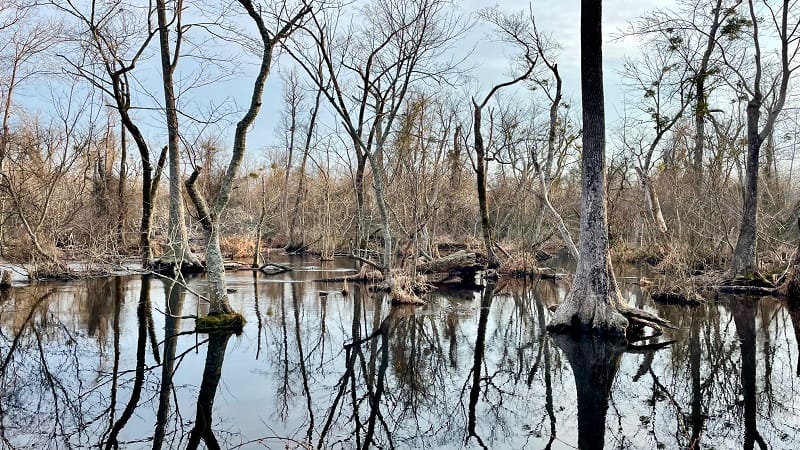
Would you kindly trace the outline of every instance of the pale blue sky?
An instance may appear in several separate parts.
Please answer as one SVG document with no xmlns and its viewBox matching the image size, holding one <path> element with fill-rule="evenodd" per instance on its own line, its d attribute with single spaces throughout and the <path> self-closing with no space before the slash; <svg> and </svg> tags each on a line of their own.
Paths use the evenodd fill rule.
<svg viewBox="0 0 800 450">
<path fill-rule="evenodd" d="M 628 21 L 637 18 L 658 7 L 668 6 L 675 3 L 663 0 L 604 0 L 604 60 L 607 114 L 610 123 L 622 112 L 623 91 L 617 74 L 625 57 L 634 57 L 638 54 L 637 42 L 633 40 L 611 40 L 610 36 L 626 26 Z M 547 0 L 533 0 L 533 8 L 539 29 L 549 34 L 563 47 L 558 61 L 564 82 L 564 94 L 576 103 L 580 97 L 579 63 L 580 49 L 580 0 L 555 1 Z M 491 27 L 478 21 L 457 46 L 465 53 L 474 47 L 474 52 L 466 59 L 466 65 L 473 67 L 472 76 L 479 82 L 470 89 L 478 90 L 470 94 L 478 96 L 484 95 L 488 88 L 506 78 L 511 50 L 490 39 Z M 264 105 L 249 138 L 250 160 L 256 160 L 265 147 L 279 144 L 274 132 L 283 109 L 282 84 L 279 69 L 287 67 L 287 61 L 278 61 L 268 82 L 264 98 Z M 213 98 L 218 104 L 228 97 L 243 108 L 249 100 L 255 68 L 243 66 L 244 73 L 233 80 L 191 92 L 189 102 L 202 104 Z M 157 49 L 154 42 L 151 51 L 153 55 L 137 71 L 137 78 L 148 86 L 152 94 L 159 99 L 163 99 L 159 83 L 160 69 L 158 64 Z M 153 148 L 159 148 L 166 140 L 160 115 L 139 114 Z M 48 108 L 50 94 L 35 86 L 28 86 L 20 100 L 43 110 Z M 473 0 L 465 0 L 460 3 L 461 12 L 474 19 L 476 10 L 496 4 Z M 498 2 L 501 9 L 508 12 L 527 10 L 529 2 L 516 0 Z M 223 146 L 229 149 L 234 128 L 232 123 L 220 130 Z M 238 114 L 229 120 L 238 120 Z"/>
<path fill-rule="evenodd" d="M 604 62 L 607 114 L 610 123 L 620 116 L 622 110 L 623 92 L 617 72 L 621 67 L 625 57 L 635 57 L 638 52 L 638 45 L 635 39 L 612 40 L 611 36 L 627 26 L 628 21 L 639 17 L 656 8 L 670 5 L 675 3 L 663 0 L 604 0 Z M 538 26 L 542 32 L 551 34 L 562 48 L 558 61 L 564 82 L 564 94 L 576 102 L 580 99 L 579 61 L 580 53 L 580 0 L 557 1 L 547 0 L 535 0 L 533 6 Z M 490 40 L 491 27 L 477 21 L 475 25 L 462 39 L 458 46 L 466 53 L 474 47 L 474 52 L 466 59 L 466 64 L 474 67 L 473 76 L 480 81 L 480 85 L 475 87 L 484 93 L 489 87 L 505 79 L 508 69 L 511 49 Z M 251 159 L 255 159 L 266 146 L 273 146 L 279 143 L 275 135 L 275 127 L 279 122 L 282 109 L 282 82 L 277 70 L 287 66 L 288 61 L 278 62 L 268 82 L 264 100 L 264 107 L 250 135 L 249 144 Z M 228 84 L 229 95 L 235 96 L 241 106 L 245 103 L 252 76 Z M 462 12 L 473 17 L 478 10 L 492 4 L 476 0 L 467 0 L 461 3 Z M 514 0 L 498 2 L 502 10 L 512 12 L 527 10 L 529 2 Z M 227 147 L 230 142 L 231 136 L 225 135 L 224 142 Z M 484 94 L 476 91 L 477 97 Z"/>
</svg>

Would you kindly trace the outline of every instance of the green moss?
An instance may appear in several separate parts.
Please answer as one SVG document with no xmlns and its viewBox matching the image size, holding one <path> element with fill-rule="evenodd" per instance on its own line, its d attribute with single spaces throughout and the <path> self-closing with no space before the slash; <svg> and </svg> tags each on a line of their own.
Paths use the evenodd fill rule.
<svg viewBox="0 0 800 450">
<path fill-rule="evenodd" d="M 212 314 L 196 319 L 196 332 L 202 333 L 231 332 L 237 334 L 241 333 L 243 327 L 246 322 L 245 317 L 238 313 L 231 313 L 229 314 L 223 313 Z"/>
</svg>

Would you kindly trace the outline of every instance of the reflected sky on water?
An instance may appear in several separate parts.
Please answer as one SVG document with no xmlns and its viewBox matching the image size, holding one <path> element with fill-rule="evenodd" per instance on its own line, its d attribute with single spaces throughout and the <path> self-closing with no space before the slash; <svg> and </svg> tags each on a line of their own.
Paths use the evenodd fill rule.
<svg viewBox="0 0 800 450">
<path fill-rule="evenodd" d="M 179 317 L 205 313 L 195 293 L 204 291 L 203 278 L 189 279 L 190 292 L 156 277 L 99 278 L 68 283 L 43 283 L 0 292 L 0 448 L 488 448 L 800 448 L 800 396 L 797 333 L 800 326 L 800 307 L 791 307 L 769 298 L 722 297 L 706 307 L 657 306 L 644 300 L 635 284 L 624 284 L 628 301 L 656 311 L 679 327 L 633 350 L 624 343 L 549 335 L 543 330 L 551 315 L 546 306 L 561 299 L 569 286 L 564 282 L 505 283 L 479 291 L 434 292 L 422 308 L 391 308 L 384 296 L 350 283 L 344 296 L 341 283 L 310 281 L 345 274 L 344 267 L 320 269 L 311 261 L 292 261 L 301 270 L 271 277 L 246 271 L 228 274 L 233 306 L 249 320 L 241 336 L 193 334 L 194 320 Z M 673 345 L 655 351 L 646 345 L 673 339 Z"/>
</svg>

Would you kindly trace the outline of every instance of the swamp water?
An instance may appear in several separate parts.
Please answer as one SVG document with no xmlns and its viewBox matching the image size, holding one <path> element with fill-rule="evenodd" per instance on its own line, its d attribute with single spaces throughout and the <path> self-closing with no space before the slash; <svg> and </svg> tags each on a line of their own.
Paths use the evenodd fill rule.
<svg viewBox="0 0 800 450">
<path fill-rule="evenodd" d="M 193 334 L 194 320 L 168 317 L 204 313 L 194 293 L 203 291 L 203 278 L 188 279 L 190 292 L 159 278 L 134 276 L 39 284 L 0 291 L 0 449 L 125 448 L 420 448 L 715 448 L 800 448 L 800 371 L 796 330 L 800 334 L 800 311 L 770 299 L 722 298 L 704 308 L 648 305 L 635 285 L 626 285 L 625 294 L 631 302 L 657 311 L 679 328 L 651 342 L 676 341 L 660 350 L 636 349 L 597 340 L 548 335 L 543 329 L 551 316 L 546 306 L 564 298 L 567 283 L 543 281 L 504 287 L 501 292 L 434 292 L 422 309 L 391 308 L 383 296 L 351 284 L 343 297 L 341 284 L 310 281 L 348 273 L 341 269 L 320 269 L 295 262 L 300 270 L 271 277 L 249 272 L 228 273 L 232 305 L 249 320 L 241 336 Z"/>
</svg>

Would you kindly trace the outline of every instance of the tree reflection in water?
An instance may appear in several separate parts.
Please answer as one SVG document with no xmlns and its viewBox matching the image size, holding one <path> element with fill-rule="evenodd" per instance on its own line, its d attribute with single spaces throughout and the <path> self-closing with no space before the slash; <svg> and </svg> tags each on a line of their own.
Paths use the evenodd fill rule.
<svg viewBox="0 0 800 450">
<path fill-rule="evenodd" d="M 195 423 L 189 434 L 187 449 L 192 450 L 197 449 L 202 439 L 208 449 L 213 450 L 221 449 L 212 429 L 212 419 L 214 399 L 221 376 L 227 343 L 231 336 L 231 333 L 211 333 L 209 337 L 205 365 L 197 402 Z"/>
<path fill-rule="evenodd" d="M 0 308 L 0 448 L 180 448 L 191 447 L 258 448 L 646 448 L 799 448 L 800 398 L 797 394 L 799 308 L 767 299 L 723 298 L 704 307 L 655 306 L 638 296 L 630 301 L 655 309 L 679 327 L 660 339 L 675 339 L 674 345 L 657 352 L 629 352 L 614 343 L 549 336 L 544 329 L 549 314 L 547 306 L 562 297 L 566 285 L 546 281 L 469 291 L 432 293 L 427 306 L 415 309 L 391 308 L 383 295 L 353 285 L 347 298 L 337 294 L 337 286 L 283 281 L 247 274 L 230 274 L 237 309 L 248 312 L 248 325 L 240 338 L 195 336 L 178 317 L 203 307 L 192 293 L 170 283 L 132 277 L 15 288 L 4 293 Z M 201 280 L 188 280 L 194 292 Z"/>
<path fill-rule="evenodd" d="M 561 334 L 550 336 L 569 362 L 575 381 L 577 396 L 578 434 L 578 447 L 582 449 L 603 449 L 605 444 L 606 417 L 608 409 L 611 389 L 618 370 L 621 357 L 626 349 L 625 343 L 619 339 L 605 338 L 594 336 L 576 336 Z"/>
</svg>

